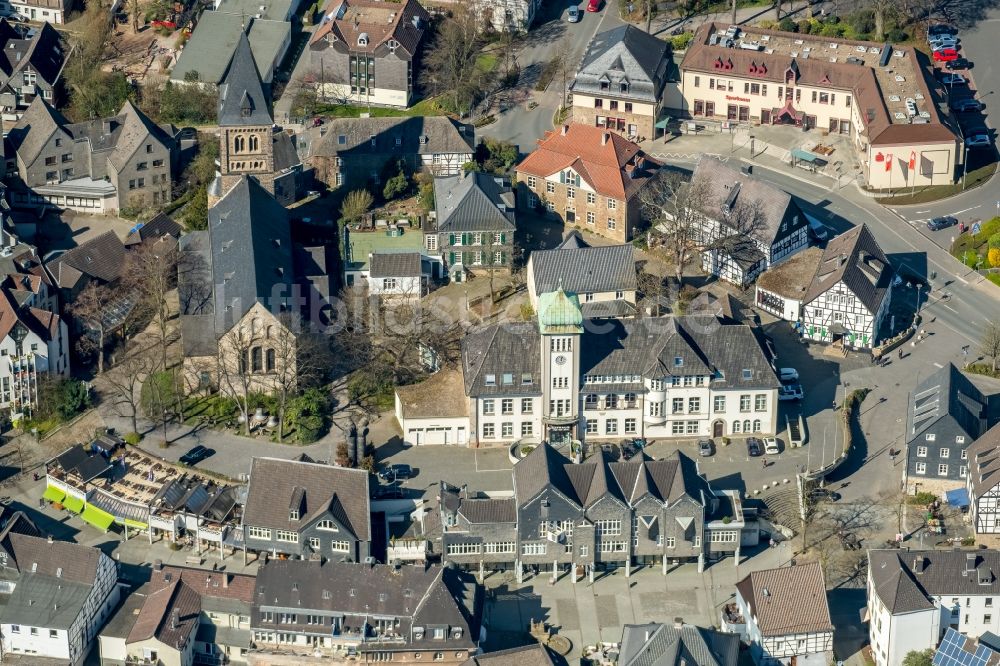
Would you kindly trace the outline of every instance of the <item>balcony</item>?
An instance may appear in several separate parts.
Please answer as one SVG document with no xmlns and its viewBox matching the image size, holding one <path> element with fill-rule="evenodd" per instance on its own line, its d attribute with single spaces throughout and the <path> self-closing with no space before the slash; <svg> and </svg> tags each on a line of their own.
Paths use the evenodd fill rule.
<svg viewBox="0 0 1000 666">
<path fill-rule="evenodd" d="M 643 420 L 644 424 L 651 425 L 657 425 L 665 423 L 666 419 L 666 415 L 662 413 L 658 415 L 654 415 L 647 412 L 643 414 Z"/>
</svg>

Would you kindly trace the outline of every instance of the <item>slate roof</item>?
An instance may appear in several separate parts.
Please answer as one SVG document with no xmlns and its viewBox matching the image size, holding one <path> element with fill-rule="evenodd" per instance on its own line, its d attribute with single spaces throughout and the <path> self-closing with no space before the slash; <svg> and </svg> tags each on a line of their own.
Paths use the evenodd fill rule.
<svg viewBox="0 0 1000 666">
<path fill-rule="evenodd" d="M 631 25 L 622 25 L 595 35 L 588 46 L 570 90 L 579 93 L 596 93 L 617 98 L 638 100 L 655 104 L 659 101 L 666 78 L 670 51 L 666 42 Z M 628 93 L 620 93 L 620 85 L 623 81 L 628 84 Z M 609 84 L 609 89 L 602 90 L 601 82 Z"/>
<path fill-rule="evenodd" d="M 716 221 L 724 222 L 726 218 L 724 206 L 736 207 L 742 204 L 749 205 L 758 204 L 763 215 L 762 225 L 754 232 L 758 239 L 768 246 L 778 239 L 791 234 L 809 223 L 790 194 L 769 183 L 745 174 L 714 157 L 703 156 L 698 162 L 692 175 L 692 181 L 707 183 L 710 191 L 717 196 L 706 207 L 704 213 Z"/>
<path fill-rule="evenodd" d="M 257 69 L 265 83 L 270 83 L 273 76 L 273 71 L 280 63 L 275 61 L 281 51 L 291 39 L 291 25 L 287 21 L 260 19 L 251 14 L 243 15 L 227 12 L 224 2 L 217 10 L 204 12 L 200 15 L 196 29 L 182 51 L 170 75 L 172 82 L 183 82 L 189 73 L 196 73 L 199 81 L 214 85 L 220 84 L 242 35 L 246 33 Z M 272 10 L 275 3 L 267 3 Z"/>
<path fill-rule="evenodd" d="M 397 277 L 418 277 L 422 276 L 421 261 L 421 252 L 397 252 L 395 253 L 375 253 L 371 255 L 369 262 L 370 276 L 374 278 Z"/>
<path fill-rule="evenodd" d="M 211 241 L 209 230 L 186 232 L 179 240 L 180 254 L 178 278 L 178 291 L 182 345 L 185 357 L 213 356 L 217 354 L 216 322 L 214 312 Z"/>
<path fill-rule="evenodd" d="M 826 589 L 822 569 L 818 562 L 752 572 L 736 584 L 738 593 L 746 603 L 763 637 L 773 637 L 794 634 L 832 632 L 833 628 L 826 595 Z"/>
<path fill-rule="evenodd" d="M 403 51 L 412 58 L 416 55 L 426 27 L 430 20 L 429 13 L 415 0 L 404 0 L 400 2 L 386 2 L 382 0 L 330 0 L 324 7 L 321 22 L 310 40 L 310 48 L 316 50 L 329 47 L 328 36 L 345 43 L 350 51 L 383 55 L 389 51 L 387 43 L 390 39 L 395 40 Z M 362 36 L 367 37 L 367 45 L 360 44 L 358 38 Z"/>
<path fill-rule="evenodd" d="M 1000 484 L 1000 423 L 989 430 L 968 447 L 967 452 L 968 457 L 973 499 L 980 497 L 985 493 Z"/>
<path fill-rule="evenodd" d="M 621 666 L 682 666 L 686 664 L 693 666 L 737 666 L 740 643 L 739 634 L 725 633 L 684 623 L 679 627 L 674 624 L 649 623 L 638 625 L 624 625 L 617 663 Z"/>
<path fill-rule="evenodd" d="M 783 297 L 800 301 L 804 299 L 819 266 L 824 252 L 822 248 L 810 247 L 799 252 L 771 267 L 757 278 L 756 284 L 758 288 L 771 292 Z"/>
<path fill-rule="evenodd" d="M 538 147 L 527 156 L 516 168 L 520 180 L 529 175 L 545 178 L 555 173 L 571 168 L 598 194 L 621 201 L 629 199 L 639 191 L 651 178 L 661 164 L 644 154 L 638 145 L 613 132 L 597 127 L 574 123 L 557 130 L 548 131 L 538 142 Z"/>
<path fill-rule="evenodd" d="M 906 437 L 908 442 L 918 439 L 926 431 L 930 429 L 943 419 L 951 418 L 972 442 L 977 439 L 988 429 L 988 402 L 981 392 L 952 362 L 925 378 L 911 393 L 907 417 L 907 428 Z"/>
<path fill-rule="evenodd" d="M 862 224 L 830 240 L 825 248 L 814 278 L 802 303 L 809 304 L 839 282 L 843 282 L 870 312 L 876 312 L 891 284 L 893 268 L 866 225 Z"/>
<path fill-rule="evenodd" d="M 264 88 L 246 33 L 241 32 L 238 42 L 230 60 L 228 68 L 219 85 L 218 122 L 219 126 L 271 126 L 273 122 L 269 97 Z"/>
<path fill-rule="evenodd" d="M 465 390 L 467 396 L 484 396 L 510 394 L 527 395 L 541 395 L 541 371 L 539 365 L 539 353 L 540 335 L 534 322 L 520 322 L 510 324 L 489 326 L 470 332 L 462 338 L 461 349 Z M 502 381 L 504 373 L 513 374 L 513 384 L 505 386 Z M 495 374 L 495 385 L 486 385 L 486 374 Z M 531 385 L 523 384 L 522 374 L 531 374 Z"/>
<path fill-rule="evenodd" d="M 115 233 L 109 230 L 69 250 L 44 265 L 57 287 L 69 289 L 73 288 L 83 276 L 88 276 L 102 283 L 110 283 L 119 278 L 125 263 L 125 246 Z"/>
<path fill-rule="evenodd" d="M 189 640 L 193 640 L 201 611 L 201 601 L 197 592 L 181 580 L 177 579 L 165 587 L 151 593 L 147 596 L 126 640 L 127 644 L 148 640 L 154 638 L 168 646 L 182 651 Z"/>
<path fill-rule="evenodd" d="M 251 623 L 254 628 L 261 626 L 260 609 L 268 607 L 301 609 L 302 614 L 310 610 L 342 613 L 350 617 L 344 623 L 351 625 L 350 616 L 369 619 L 373 615 L 390 615 L 402 620 L 395 632 L 406 637 L 408 648 L 442 645 L 442 641 L 433 639 L 429 627 L 442 626 L 462 629 L 462 637 L 456 640 L 448 631 L 447 648 L 473 647 L 478 639 L 480 603 L 474 579 L 468 574 L 443 566 L 393 568 L 393 566 L 309 560 L 270 560 L 258 569 Z M 410 630 L 415 626 L 425 627 L 425 639 L 421 641 L 414 638 Z"/>
<path fill-rule="evenodd" d="M 371 537 L 369 498 L 369 474 L 362 470 L 267 458 L 253 458 L 243 520 L 246 525 L 288 530 L 297 532 L 318 515 L 330 511 L 361 541 L 369 541 Z M 289 520 L 289 508 L 292 495 L 299 488 L 304 497 L 301 519 L 296 521 Z"/>
<path fill-rule="evenodd" d="M 678 450 L 669 457 L 661 460 L 651 460 L 641 456 L 627 461 L 610 463 L 608 467 L 617 485 L 618 494 L 629 504 L 633 505 L 647 495 L 664 502 L 672 503 L 685 495 L 701 504 L 703 496 L 707 497 L 715 495 L 704 477 L 700 475 L 694 461 Z"/>
<path fill-rule="evenodd" d="M 151 137 L 165 146 L 169 149 L 173 144 L 173 139 L 164 129 L 157 125 L 130 101 L 126 100 L 114 121 L 120 124 L 120 129 L 115 137 L 114 147 L 108 158 L 109 163 L 119 170 L 125 167 L 142 145 Z M 76 134 L 73 130 L 74 125 L 69 127 L 72 134 Z"/>
<path fill-rule="evenodd" d="M 398 155 L 417 154 L 472 154 L 474 150 L 474 128 L 470 125 L 465 125 L 446 117 L 416 117 L 359 118 L 334 118 L 322 127 L 310 129 L 309 157 L 348 157 L 354 154 Z M 374 134 L 375 146 L 370 140 Z M 401 143 L 396 145 L 397 137 Z"/>
<path fill-rule="evenodd" d="M 476 655 L 465 662 L 462 666 L 554 666 L 554 662 L 546 647 L 538 643 L 534 644 Z"/>
<path fill-rule="evenodd" d="M 571 229 L 561 243 L 554 249 L 558 250 L 565 249 L 571 249 L 588 248 L 592 246 L 585 240 L 580 232 L 575 229 Z"/>
<path fill-rule="evenodd" d="M 42 96 L 38 94 L 28 106 L 19 119 L 10 130 L 7 139 L 7 143 L 11 151 L 17 154 L 24 163 L 30 164 L 35 161 L 53 134 L 61 132 L 69 139 L 69 135 L 63 128 L 70 124 L 68 120 L 45 100 Z"/>
<path fill-rule="evenodd" d="M 292 261 L 293 250 L 286 209 L 252 177 L 243 176 L 237 184 L 208 211 L 208 223 L 211 240 L 211 265 L 217 303 L 232 307 L 225 313 L 226 321 L 221 322 L 220 334 L 237 322 L 258 301 L 273 312 L 278 312 L 280 301 L 291 296 L 291 285 L 294 280 Z"/>
<path fill-rule="evenodd" d="M 458 512 L 472 524 L 514 523 L 517 521 L 515 500 L 511 498 L 504 498 L 500 499 L 462 499 Z"/>
<path fill-rule="evenodd" d="M 992 595 L 1000 594 L 1000 551 L 989 549 L 973 550 L 944 550 L 902 551 L 894 550 L 869 550 L 870 576 L 879 598 L 893 614 L 903 613 L 935 607 L 932 598 L 937 596 Z"/>
<path fill-rule="evenodd" d="M 585 319 L 597 319 L 627 317 L 635 315 L 637 311 L 636 306 L 629 301 L 621 300 L 608 300 L 602 301 L 585 302 L 581 304 L 581 311 Z"/>
<path fill-rule="evenodd" d="M 637 290 L 637 276 L 634 247 L 630 244 L 621 244 L 570 249 L 536 250 L 529 256 L 529 269 L 532 273 L 536 295 L 553 290 L 561 285 L 565 290 L 579 294 Z"/>
<path fill-rule="evenodd" d="M 514 207 L 510 188 L 503 184 L 501 179 L 481 172 L 464 173 L 460 175 L 434 178 L 434 191 L 437 216 L 436 224 L 439 232 L 490 231 L 513 231 L 515 226 L 514 219 Z"/>
<path fill-rule="evenodd" d="M 137 229 L 129 233 L 124 243 L 127 247 L 147 241 L 155 241 L 164 236 L 170 236 L 174 238 L 179 238 L 183 230 L 183 227 L 166 214 L 159 211 L 156 215 Z"/>
<path fill-rule="evenodd" d="M 47 21 L 35 30 L 33 37 L 25 38 L 3 17 L 0 24 L 0 86 L 6 86 L 11 80 L 21 76 L 26 69 L 35 73 L 38 79 L 51 88 L 56 84 L 61 77 L 70 49 L 60 33 Z"/>
</svg>

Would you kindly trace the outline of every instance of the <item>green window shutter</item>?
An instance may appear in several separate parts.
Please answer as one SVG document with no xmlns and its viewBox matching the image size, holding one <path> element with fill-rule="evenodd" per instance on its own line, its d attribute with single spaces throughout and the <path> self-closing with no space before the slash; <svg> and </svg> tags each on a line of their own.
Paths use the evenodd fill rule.
<svg viewBox="0 0 1000 666">
<path fill-rule="evenodd" d="M 500 236 L 500 244 L 505 244 L 506 242 L 506 235 L 505 233 L 501 233 Z"/>
<path fill-rule="evenodd" d="M 470 264 L 471 262 L 471 254 L 473 254 L 468 252 L 464 252 L 462 253 L 463 259 L 463 264 Z"/>
<path fill-rule="evenodd" d="M 449 253 L 449 263 L 450 265 L 454 265 L 456 260 L 456 253 L 453 251 Z"/>
<path fill-rule="evenodd" d="M 499 256 L 499 264 L 504 265 L 507 263 L 507 254 L 502 252 L 501 252 Z"/>
<path fill-rule="evenodd" d="M 463 232 L 462 237 L 462 245 L 465 246 L 470 244 L 469 234 Z"/>
<path fill-rule="evenodd" d="M 455 244 L 456 239 L 456 235 L 452 232 L 449 236 L 449 245 L 454 246 Z"/>
</svg>

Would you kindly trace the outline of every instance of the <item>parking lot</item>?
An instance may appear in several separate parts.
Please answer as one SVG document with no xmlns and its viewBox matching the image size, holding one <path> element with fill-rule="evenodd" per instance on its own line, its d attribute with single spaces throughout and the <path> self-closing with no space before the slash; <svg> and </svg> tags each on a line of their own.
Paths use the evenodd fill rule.
<svg viewBox="0 0 1000 666">
<path fill-rule="evenodd" d="M 958 60 L 936 60 L 942 56 L 935 55 L 933 61 L 936 75 L 943 85 L 949 107 L 955 114 L 964 139 L 969 143 L 974 143 L 974 136 L 985 133 L 990 138 L 989 145 L 970 145 L 968 170 L 973 170 L 995 159 L 994 132 L 987 124 L 987 97 L 997 89 L 997 74 L 989 61 L 994 49 L 992 42 L 995 38 L 995 32 L 986 44 L 982 29 L 974 29 L 966 32 L 955 30 L 951 35 L 957 40 L 955 48 Z M 963 110 L 969 100 L 978 100 L 982 108 Z M 978 56 L 982 60 L 977 68 L 976 60 Z M 968 61 L 968 66 L 963 66 L 963 61 Z"/>
</svg>

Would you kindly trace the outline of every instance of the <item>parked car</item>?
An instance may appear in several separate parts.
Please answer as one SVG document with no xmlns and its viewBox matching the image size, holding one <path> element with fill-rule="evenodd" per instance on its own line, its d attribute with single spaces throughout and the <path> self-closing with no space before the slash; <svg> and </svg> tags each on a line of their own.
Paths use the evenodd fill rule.
<svg viewBox="0 0 1000 666">
<path fill-rule="evenodd" d="M 951 73 L 945 73 L 941 78 L 942 83 L 947 86 L 964 85 L 968 82 L 966 80 L 961 74 Z"/>
<path fill-rule="evenodd" d="M 929 40 L 929 44 L 933 50 L 944 48 L 958 48 L 959 40 L 953 36 L 939 36 Z"/>
<path fill-rule="evenodd" d="M 808 499 L 813 502 L 826 501 L 835 502 L 841 500 L 841 496 L 838 492 L 831 491 L 825 488 L 813 488 L 807 495 Z"/>
<path fill-rule="evenodd" d="M 772 437 L 764 438 L 764 450 L 767 455 L 778 455 L 780 452 L 780 446 L 779 442 L 776 438 Z"/>
<path fill-rule="evenodd" d="M 780 368 L 777 373 L 780 381 L 783 382 L 794 382 L 799 380 L 799 374 L 795 368 Z"/>
<path fill-rule="evenodd" d="M 810 218 L 809 223 L 808 232 L 816 241 L 823 242 L 829 238 L 829 235 L 825 227 L 821 222 L 812 220 Z"/>
<path fill-rule="evenodd" d="M 4 17 L 8 22 L 25 23 L 29 22 L 27 18 L 16 13 L 14 13 Z"/>
<path fill-rule="evenodd" d="M 179 462 L 185 465 L 192 466 L 215 454 L 215 451 L 202 445 L 197 445 L 179 458 Z"/>
<path fill-rule="evenodd" d="M 762 456 L 763 452 L 763 442 L 758 438 L 751 437 L 746 440 L 748 455 L 752 457 Z"/>
<path fill-rule="evenodd" d="M 589 0 L 586 10 L 589 12 L 596 12 L 600 11 L 601 5 L 601 0 Z"/>
<path fill-rule="evenodd" d="M 929 25 L 927 32 L 928 36 L 943 35 L 949 35 L 955 33 L 955 28 L 946 24 L 935 24 L 930 26 Z"/>
<path fill-rule="evenodd" d="M 374 491 L 373 495 L 373 499 L 400 499 L 404 497 L 403 489 L 395 485 L 389 485 L 387 486 L 377 486 Z"/>
<path fill-rule="evenodd" d="M 577 5 L 573 4 L 568 8 L 567 17 L 567 21 L 571 23 L 575 23 L 579 21 L 581 17 L 581 13 Z"/>
<path fill-rule="evenodd" d="M 946 48 L 939 50 L 934 50 L 932 56 L 933 60 L 939 62 L 948 62 L 956 60 L 959 58 L 958 52 L 953 48 Z"/>
<path fill-rule="evenodd" d="M 623 460 L 628 460 L 635 456 L 639 451 L 638 446 L 637 448 L 631 440 L 623 440 L 620 444 L 621 455 Z"/>
<path fill-rule="evenodd" d="M 714 451 L 714 442 L 710 439 L 702 439 L 698 441 L 698 448 L 699 456 L 706 457 L 713 455 Z"/>
<path fill-rule="evenodd" d="M 801 400 L 804 396 L 803 388 L 798 384 L 793 385 L 787 385 L 780 387 L 778 395 L 779 401 Z"/>
<path fill-rule="evenodd" d="M 992 145 L 992 141 L 989 135 L 985 133 L 975 133 L 965 138 L 965 146 L 971 148 L 988 147 Z"/>
<path fill-rule="evenodd" d="M 394 464 L 382 469 L 379 473 L 379 477 L 384 480 L 392 481 L 398 479 L 408 479 L 413 477 L 416 475 L 410 465 L 404 464 Z"/>
<path fill-rule="evenodd" d="M 972 63 L 965 58 L 959 58 L 945 64 L 945 68 L 949 70 L 964 70 L 972 68 Z"/>
<path fill-rule="evenodd" d="M 943 216 L 941 217 L 936 217 L 928 220 L 926 224 L 929 230 L 935 231 L 949 227 L 954 225 L 958 222 L 957 218 L 950 216 Z"/>
<path fill-rule="evenodd" d="M 958 99 L 951 102 L 950 106 L 953 111 L 960 112 L 972 112 L 981 110 L 983 106 L 979 100 L 971 98 L 964 98 L 962 99 Z"/>
</svg>

